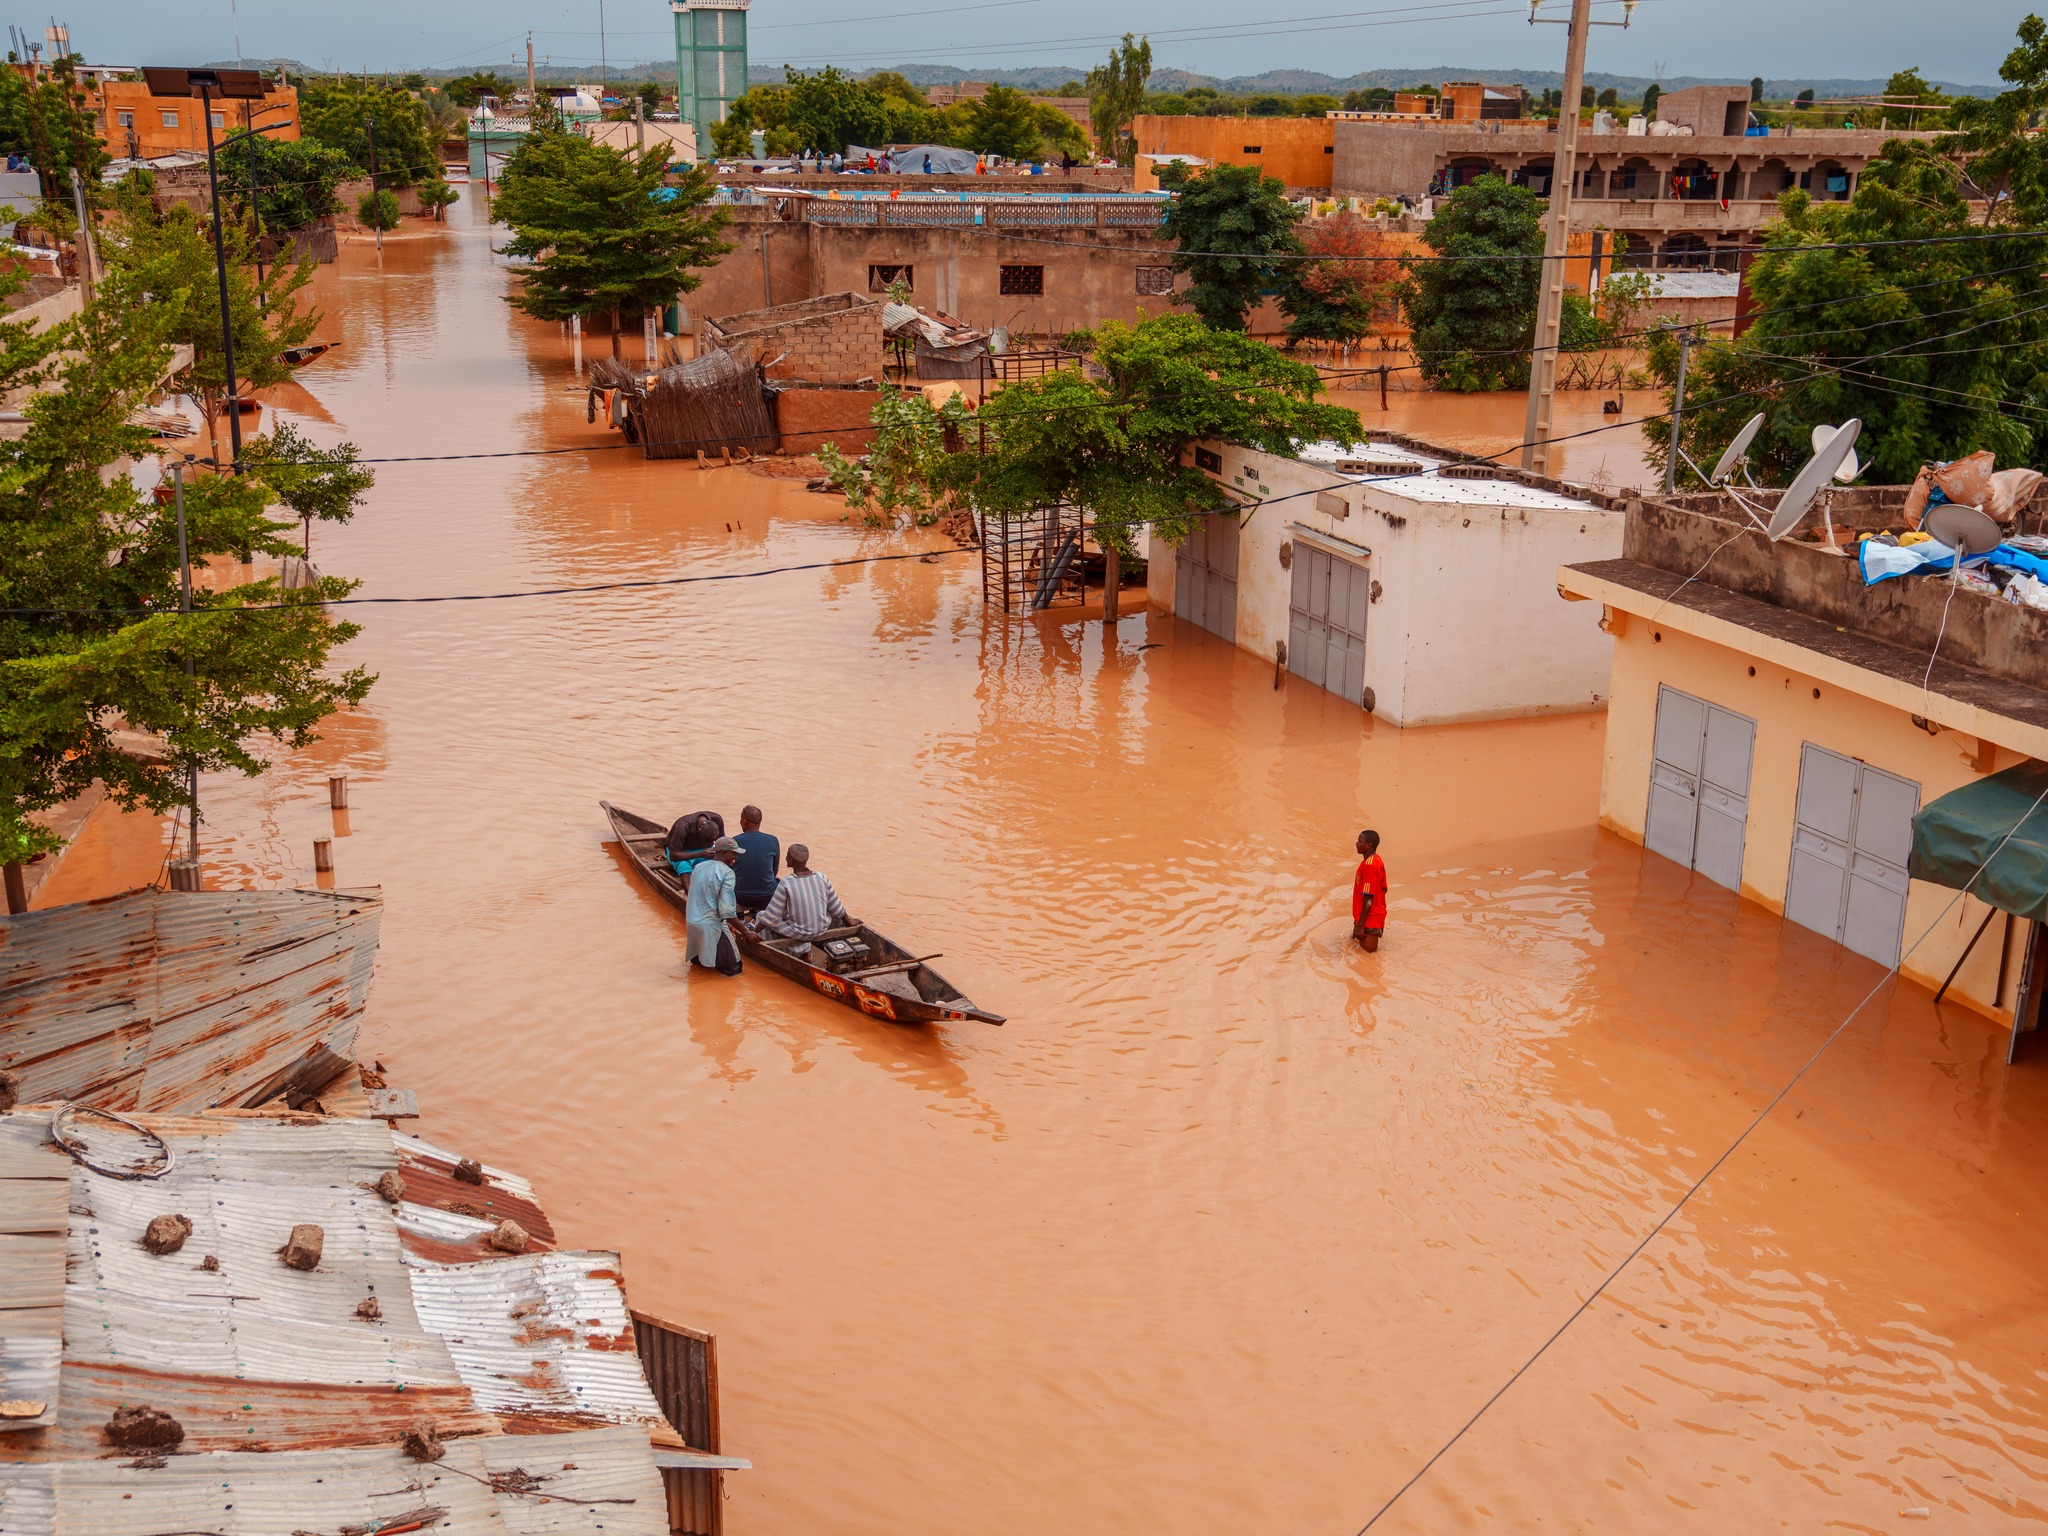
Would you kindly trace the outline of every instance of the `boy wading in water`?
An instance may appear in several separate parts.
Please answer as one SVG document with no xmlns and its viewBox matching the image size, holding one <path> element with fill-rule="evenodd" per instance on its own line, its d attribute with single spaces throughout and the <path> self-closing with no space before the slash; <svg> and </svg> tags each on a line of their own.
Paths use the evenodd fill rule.
<svg viewBox="0 0 2048 1536">
<path fill-rule="evenodd" d="M 1355 875 L 1352 899 L 1353 937 L 1368 952 L 1376 952 L 1385 929 L 1387 906 L 1387 877 L 1385 867 L 1378 853 L 1380 838 L 1376 831 L 1366 830 L 1360 833 L 1356 841 L 1356 848 L 1361 860 Z"/>
</svg>

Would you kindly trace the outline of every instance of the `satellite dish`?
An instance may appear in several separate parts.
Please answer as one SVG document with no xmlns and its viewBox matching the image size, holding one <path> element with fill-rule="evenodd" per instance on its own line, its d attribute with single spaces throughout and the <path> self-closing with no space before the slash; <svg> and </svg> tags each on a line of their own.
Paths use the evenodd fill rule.
<svg viewBox="0 0 2048 1536">
<path fill-rule="evenodd" d="M 1847 484 L 1853 482 L 1860 473 L 1861 465 L 1852 450 L 1832 476 L 1838 483 Z M 1826 424 L 1818 424 L 1812 429 L 1811 440 L 1813 449 L 1817 453 L 1826 447 L 1840 429 Z"/>
<path fill-rule="evenodd" d="M 1758 434 L 1764 421 L 1764 414 L 1758 413 L 1750 418 L 1723 452 L 1709 477 L 1709 485 L 1719 486 L 1741 459 Z"/>
<path fill-rule="evenodd" d="M 1975 508 L 1953 503 L 1944 503 L 1931 509 L 1923 520 L 1922 529 L 1938 542 L 1955 551 L 1960 560 L 1989 553 L 1998 547 L 2003 537 L 1999 524 L 1987 514 Z"/>
<path fill-rule="evenodd" d="M 1818 449 L 1784 494 L 1769 524 L 1767 532 L 1772 542 L 1780 541 L 1792 532 L 1808 511 L 1823 487 L 1845 463 L 1861 430 L 1861 420 L 1852 419 L 1835 430 L 1824 446 Z"/>
</svg>

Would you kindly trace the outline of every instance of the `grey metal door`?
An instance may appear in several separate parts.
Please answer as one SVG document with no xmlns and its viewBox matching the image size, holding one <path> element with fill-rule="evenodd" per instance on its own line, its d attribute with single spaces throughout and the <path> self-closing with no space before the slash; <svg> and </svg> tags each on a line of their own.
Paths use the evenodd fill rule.
<svg viewBox="0 0 2048 1536">
<path fill-rule="evenodd" d="M 1807 742 L 1803 747 L 1786 902 L 1786 918 L 1831 937 L 1853 951 L 1888 966 L 1899 960 L 1909 880 L 1905 867 L 1911 842 L 1911 822 L 1920 802 L 1918 784 Z"/>
<path fill-rule="evenodd" d="M 1292 586 L 1289 621 L 1288 668 L 1298 676 L 1362 706 L 1364 689 L 1365 637 L 1370 582 L 1366 567 L 1297 540 L 1293 547 Z"/>
<path fill-rule="evenodd" d="M 1731 889 L 1740 889 L 1755 728 L 1753 720 L 1668 687 L 1660 688 L 1653 746 L 1653 760 L 1645 846 Z"/>
<path fill-rule="evenodd" d="M 1176 554 L 1175 614 L 1226 640 L 1234 642 L 1238 564 L 1239 526 L 1233 514 L 1224 513 L 1205 517 Z"/>
</svg>

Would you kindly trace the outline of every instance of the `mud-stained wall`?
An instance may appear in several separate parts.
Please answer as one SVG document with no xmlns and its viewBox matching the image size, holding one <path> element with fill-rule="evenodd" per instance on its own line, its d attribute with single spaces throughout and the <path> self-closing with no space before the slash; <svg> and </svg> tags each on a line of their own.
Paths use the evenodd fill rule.
<svg viewBox="0 0 2048 1536">
<path fill-rule="evenodd" d="M 1913 724 L 1909 713 L 1784 667 L 1771 666 L 1743 652 L 1630 616 L 1615 644 L 1601 800 L 1601 824 L 1637 843 L 1644 842 L 1659 684 L 1668 685 L 1757 722 L 1744 846 L 1741 895 L 1782 915 L 1789 874 L 1802 744 L 1808 741 L 1920 784 L 1920 805 L 1982 776 L 1974 761 L 1978 739 L 1946 730 L 1933 737 Z M 1995 925 L 1971 956 L 1947 995 L 2009 1022 L 2019 967 L 2016 952 L 2003 967 L 2005 985 L 2000 989 L 2001 949 Z M 1966 896 L 1904 961 L 1904 975 L 1937 988 L 1983 918 L 1986 906 Z M 1915 880 L 1909 888 L 1904 942 L 1911 945 L 1955 893 Z M 2017 750 L 1999 749 L 1983 772 L 2011 766 L 2023 758 Z M 2008 944 L 2022 942 L 2023 924 L 2009 922 Z M 1563 604 L 1581 613 L 1598 611 L 1592 603 Z"/>
</svg>

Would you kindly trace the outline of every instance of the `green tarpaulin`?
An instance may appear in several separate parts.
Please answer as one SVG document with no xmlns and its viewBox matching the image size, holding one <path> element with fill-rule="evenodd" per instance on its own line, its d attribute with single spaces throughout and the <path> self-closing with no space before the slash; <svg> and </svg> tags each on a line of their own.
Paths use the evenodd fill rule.
<svg viewBox="0 0 2048 1536">
<path fill-rule="evenodd" d="M 2048 774 L 2048 763 L 2030 760 L 1943 795 L 1915 815 L 1908 871 L 1913 878 L 1960 889 L 1995 907 L 2023 917 L 2048 921 Z"/>
</svg>

